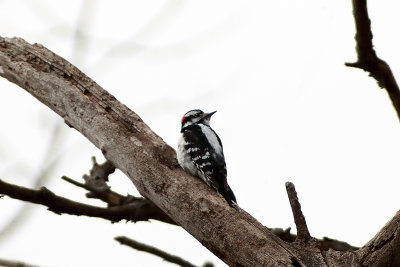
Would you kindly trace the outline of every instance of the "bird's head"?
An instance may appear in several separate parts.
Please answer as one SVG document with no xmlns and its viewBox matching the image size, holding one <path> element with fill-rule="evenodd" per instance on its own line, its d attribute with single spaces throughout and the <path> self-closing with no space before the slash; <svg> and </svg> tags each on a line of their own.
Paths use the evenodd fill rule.
<svg viewBox="0 0 400 267">
<path fill-rule="evenodd" d="M 195 110 L 191 110 L 185 113 L 181 120 L 181 126 L 182 129 L 190 125 L 196 124 L 200 124 L 209 125 L 209 122 L 211 117 L 216 111 L 208 113 L 204 113 L 203 111 L 198 109 L 193 109 Z"/>
</svg>

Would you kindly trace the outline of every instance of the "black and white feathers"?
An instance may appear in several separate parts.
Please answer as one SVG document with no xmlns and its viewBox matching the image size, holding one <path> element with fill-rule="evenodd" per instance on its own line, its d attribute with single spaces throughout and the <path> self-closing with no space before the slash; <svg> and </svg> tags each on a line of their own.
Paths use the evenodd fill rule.
<svg viewBox="0 0 400 267">
<path fill-rule="evenodd" d="M 205 113 L 200 110 L 190 110 L 182 117 L 181 135 L 178 144 L 177 156 L 180 166 L 187 172 L 202 179 L 205 182 L 211 187 L 218 191 L 225 199 L 230 206 L 237 201 L 227 182 L 227 173 L 221 140 L 209 124 L 210 118 L 216 111 L 209 113 Z"/>
</svg>

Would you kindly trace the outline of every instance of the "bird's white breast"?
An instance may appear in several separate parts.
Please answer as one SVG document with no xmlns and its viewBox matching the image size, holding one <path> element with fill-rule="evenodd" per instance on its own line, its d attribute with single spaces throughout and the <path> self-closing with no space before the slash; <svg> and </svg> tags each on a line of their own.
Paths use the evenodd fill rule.
<svg viewBox="0 0 400 267">
<path fill-rule="evenodd" d="M 197 169 L 194 163 L 191 158 L 189 152 L 191 151 L 187 151 L 185 148 L 186 143 L 187 144 L 183 137 L 183 134 L 181 134 L 181 135 L 178 142 L 177 159 L 180 166 L 186 171 L 192 174 L 192 175 L 196 175 L 197 173 Z M 192 148 L 195 149 L 197 148 Z"/>
</svg>

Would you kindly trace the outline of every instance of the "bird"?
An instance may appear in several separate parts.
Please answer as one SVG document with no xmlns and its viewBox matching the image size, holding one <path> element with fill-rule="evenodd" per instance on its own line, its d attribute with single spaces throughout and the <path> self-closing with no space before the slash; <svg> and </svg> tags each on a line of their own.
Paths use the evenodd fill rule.
<svg viewBox="0 0 400 267">
<path fill-rule="evenodd" d="M 210 126 L 210 122 L 211 116 L 217 111 L 206 113 L 199 109 L 194 109 L 185 113 L 181 120 L 181 134 L 178 143 L 177 156 L 178 162 L 184 171 L 203 180 L 209 186 L 221 194 L 228 204 L 232 207 L 236 200 L 235 196 L 227 182 L 227 172 L 223 148 L 220 138 Z"/>
</svg>

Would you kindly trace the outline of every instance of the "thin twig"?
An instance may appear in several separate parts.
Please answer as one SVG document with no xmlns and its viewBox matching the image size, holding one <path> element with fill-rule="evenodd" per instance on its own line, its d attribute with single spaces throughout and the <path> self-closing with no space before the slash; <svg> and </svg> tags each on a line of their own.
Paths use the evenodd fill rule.
<svg viewBox="0 0 400 267">
<path fill-rule="evenodd" d="M 111 190 L 100 192 L 94 191 L 91 187 L 86 184 L 81 183 L 70 178 L 63 175 L 62 179 L 76 186 L 83 188 L 91 192 L 91 197 L 101 200 L 109 205 L 109 207 L 120 206 L 133 206 L 135 210 L 131 209 L 133 214 L 142 213 L 147 214 L 148 219 L 153 219 L 161 221 L 170 224 L 177 225 L 171 218 L 160 209 L 151 201 L 147 199 L 142 197 L 126 196 L 121 195 Z"/>
<path fill-rule="evenodd" d="M 74 185 L 85 189 L 90 192 L 85 195 L 90 198 L 95 198 L 107 203 L 109 207 L 120 206 L 129 206 L 131 203 L 136 209 L 135 213 L 142 212 L 146 214 L 151 218 L 172 224 L 176 224 L 173 220 L 160 209 L 151 201 L 143 197 L 125 196 L 111 190 L 107 183 L 109 175 L 115 171 L 115 166 L 111 162 L 107 160 L 102 164 L 97 164 L 95 157 L 92 157 L 93 166 L 88 175 L 82 176 L 86 183 L 81 183 L 65 176 L 62 177 L 62 179 Z M 143 209 L 143 211 L 139 211 L 138 209 Z"/>
<path fill-rule="evenodd" d="M 101 200 L 105 202 L 110 206 L 117 206 L 128 203 L 128 200 L 140 200 L 144 198 L 135 198 L 132 196 L 123 196 L 115 192 L 111 191 L 107 183 L 109 175 L 115 171 L 115 167 L 111 162 L 107 160 L 102 164 L 99 165 L 96 161 L 95 157 L 92 157 L 93 166 L 88 175 L 85 174 L 83 177 L 86 183 L 81 183 L 70 178 L 65 176 L 61 177 L 64 180 L 78 187 L 84 188 L 90 192 L 85 195 L 89 198 L 96 198 Z"/>
<path fill-rule="evenodd" d="M 286 182 L 286 184 L 285 184 L 288 196 L 292 211 L 297 230 L 297 237 L 296 241 L 298 241 L 305 244 L 309 244 L 312 239 L 307 226 L 305 218 L 301 210 L 301 206 L 298 199 L 294 184 L 290 182 Z"/>
<path fill-rule="evenodd" d="M 89 172 L 89 175 L 84 175 L 83 178 L 84 178 L 86 183 L 89 183 L 91 179 L 92 180 L 100 180 L 105 183 L 109 180 L 108 178 L 110 174 L 114 173 L 116 168 L 115 167 L 109 160 L 107 160 L 103 163 L 102 164 L 98 164 L 96 159 L 93 155 L 92 160 L 92 168 Z"/>
<path fill-rule="evenodd" d="M 356 28 L 356 33 L 355 37 L 356 43 L 356 48 L 358 59 L 356 63 L 345 63 L 346 66 L 359 68 L 370 73 L 370 74 L 378 83 L 379 87 L 386 89 L 387 92 L 397 113 L 399 120 L 400 118 L 400 89 L 388 64 L 377 56 L 372 44 L 373 35 L 371 29 L 371 22 L 368 15 L 367 5 L 366 0 L 353 0 L 353 12 Z"/>
<path fill-rule="evenodd" d="M 183 267 L 196 267 L 196 266 L 185 260 L 177 256 L 173 255 L 170 254 L 157 248 L 134 240 L 127 237 L 121 236 L 113 238 L 118 241 L 120 244 L 128 246 L 137 250 L 147 252 L 156 256 L 160 257 L 169 262 L 174 263 Z"/>
<path fill-rule="evenodd" d="M 95 198 L 101 200 L 106 203 L 110 206 L 117 206 L 130 203 L 136 201 L 140 201 L 145 199 L 141 197 L 128 196 L 124 196 L 118 193 L 111 190 L 111 189 L 100 191 L 98 191 L 91 186 L 87 184 L 81 183 L 70 178 L 66 176 L 63 176 L 60 178 L 78 187 L 79 187 L 83 188 L 91 192 L 86 195 L 91 198 Z"/>
</svg>

